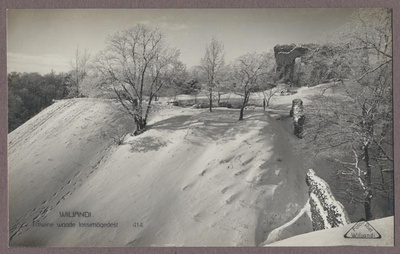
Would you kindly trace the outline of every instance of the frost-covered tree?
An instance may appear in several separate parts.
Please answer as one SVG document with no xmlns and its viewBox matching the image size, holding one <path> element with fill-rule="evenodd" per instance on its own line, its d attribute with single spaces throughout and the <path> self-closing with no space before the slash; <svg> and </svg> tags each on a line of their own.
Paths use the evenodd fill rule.
<svg viewBox="0 0 400 254">
<path fill-rule="evenodd" d="M 133 118 L 136 125 L 136 129 L 135 134 L 139 134 L 145 130 L 150 112 L 152 101 L 163 86 L 175 81 L 177 69 L 181 67 L 178 60 L 180 52 L 168 46 L 164 34 L 158 29 L 143 24 L 139 24 L 134 27 L 116 33 L 108 37 L 106 49 L 99 53 L 95 61 L 95 65 L 101 76 L 102 83 L 111 87 L 117 96 L 119 101 L 126 110 Z"/>
<path fill-rule="evenodd" d="M 304 135 L 310 147 L 325 157 L 340 163 L 342 167 L 336 173 L 341 182 L 341 195 L 350 202 L 363 204 L 366 220 L 374 219 L 373 208 L 373 200 L 378 203 L 383 198 L 387 200 L 386 210 L 392 213 L 393 178 L 390 172 L 393 172 L 393 154 L 392 125 L 393 121 L 392 98 L 392 53 L 391 16 L 389 10 L 364 10 L 357 13 L 350 26 L 349 32 L 343 31 L 342 41 L 337 46 L 335 58 L 347 67 L 345 72 L 337 71 L 340 64 L 331 63 L 326 65 L 333 70 L 334 77 L 343 80 L 334 87 L 334 93 L 325 92 L 313 98 L 313 103 L 306 107 L 307 123 Z"/>
<path fill-rule="evenodd" d="M 279 91 L 278 90 L 276 87 L 269 87 L 269 89 L 263 91 L 262 94 L 263 92 L 264 102 L 263 104 L 264 108 L 264 112 L 266 109 L 266 107 L 270 107 L 272 99 L 277 95 Z"/>
<path fill-rule="evenodd" d="M 215 38 L 213 38 L 210 43 L 206 46 L 205 53 L 201 61 L 201 65 L 205 79 L 206 83 L 206 87 L 208 91 L 209 101 L 209 109 L 212 113 L 213 94 L 213 90 L 215 89 L 217 83 L 220 82 L 220 78 L 225 64 L 224 55 L 224 47 L 222 43 Z"/>
<path fill-rule="evenodd" d="M 244 110 L 248 103 L 249 102 L 250 94 L 259 90 L 259 86 L 261 82 L 261 77 L 267 74 L 266 67 L 265 55 L 256 53 L 248 53 L 237 58 L 234 62 L 232 66 L 232 70 L 233 88 L 236 94 L 240 95 L 243 99 L 240 110 L 239 120 L 243 120 Z"/>
<path fill-rule="evenodd" d="M 164 84 L 160 90 L 157 95 L 172 97 L 176 99 L 177 95 L 187 93 L 188 87 L 188 73 L 186 69 L 186 65 L 179 61 L 175 61 L 172 65 L 172 69 L 170 74 L 170 78 L 166 79 Z"/>
<path fill-rule="evenodd" d="M 89 52 L 85 49 L 84 52 L 80 51 L 79 47 L 77 46 L 75 53 L 74 59 L 72 60 L 71 61 L 71 70 L 68 76 L 69 78 L 69 82 L 71 86 L 70 89 L 70 96 L 73 95 L 77 97 L 81 96 L 81 87 L 83 79 L 87 76 L 87 72 L 89 60 L 90 60 L 90 56 Z"/>
</svg>

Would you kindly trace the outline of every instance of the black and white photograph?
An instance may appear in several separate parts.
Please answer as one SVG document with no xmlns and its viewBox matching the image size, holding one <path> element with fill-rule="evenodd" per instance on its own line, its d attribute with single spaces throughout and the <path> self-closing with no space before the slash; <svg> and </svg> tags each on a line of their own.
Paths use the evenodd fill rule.
<svg viewBox="0 0 400 254">
<path fill-rule="evenodd" d="M 395 211 L 394 178 L 393 63 L 392 8 L 279 8 L 159 9 L 7 9 L 8 160 L 9 247 L 226 247 L 327 246 L 394 246 L 394 215 Z"/>
</svg>

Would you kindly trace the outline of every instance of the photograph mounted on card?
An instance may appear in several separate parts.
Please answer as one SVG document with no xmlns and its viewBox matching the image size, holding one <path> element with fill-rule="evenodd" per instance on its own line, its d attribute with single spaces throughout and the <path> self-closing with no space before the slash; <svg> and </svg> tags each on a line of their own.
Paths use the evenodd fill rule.
<svg viewBox="0 0 400 254">
<path fill-rule="evenodd" d="M 350 8 L 271 8 L 237 9 L 8 9 L 7 16 L 9 241 L 9 246 L 68 247 L 195 247 L 246 246 L 255 247 L 290 246 L 394 246 L 394 198 L 392 9 L 379 8 L 364 9 Z"/>
</svg>

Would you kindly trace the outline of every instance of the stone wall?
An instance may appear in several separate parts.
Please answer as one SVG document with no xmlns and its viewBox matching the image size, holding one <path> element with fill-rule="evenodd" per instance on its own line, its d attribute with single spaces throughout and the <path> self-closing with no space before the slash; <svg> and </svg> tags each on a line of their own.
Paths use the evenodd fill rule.
<svg viewBox="0 0 400 254">
<path fill-rule="evenodd" d="M 276 72 L 279 80 L 286 83 L 294 83 L 294 76 L 293 78 L 295 63 L 295 59 L 302 56 L 307 52 L 307 48 L 296 46 L 294 43 L 289 45 L 276 45 L 274 48 L 274 52 L 276 63 Z"/>
</svg>

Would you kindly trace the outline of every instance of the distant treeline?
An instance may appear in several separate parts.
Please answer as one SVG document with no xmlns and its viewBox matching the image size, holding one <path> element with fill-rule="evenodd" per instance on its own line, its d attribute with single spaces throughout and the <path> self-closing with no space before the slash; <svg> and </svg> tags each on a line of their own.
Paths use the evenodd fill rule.
<svg viewBox="0 0 400 254">
<path fill-rule="evenodd" d="M 42 75 L 38 73 L 19 73 L 13 72 L 8 74 L 8 131 L 11 132 L 45 108 L 52 104 L 53 99 L 60 99 L 68 97 L 70 89 L 69 75 L 65 74 L 56 74 L 52 72 L 48 74 Z"/>
</svg>

